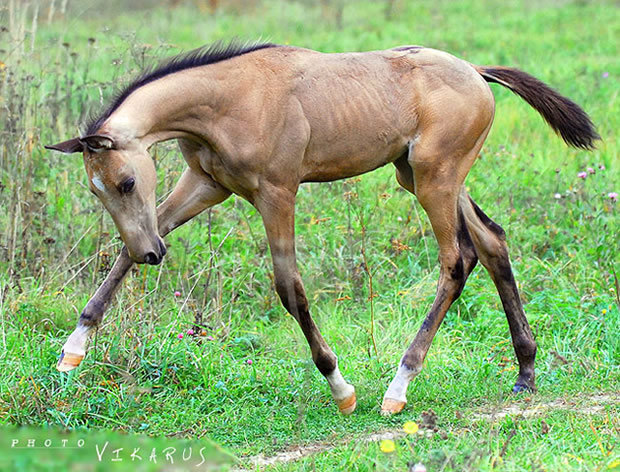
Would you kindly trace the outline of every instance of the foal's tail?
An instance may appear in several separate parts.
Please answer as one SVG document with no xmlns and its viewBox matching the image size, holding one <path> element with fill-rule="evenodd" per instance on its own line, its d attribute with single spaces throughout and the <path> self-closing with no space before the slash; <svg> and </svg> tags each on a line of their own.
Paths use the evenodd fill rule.
<svg viewBox="0 0 620 472">
<path fill-rule="evenodd" d="M 539 112 L 556 133 L 560 135 L 567 144 L 577 148 L 590 150 L 595 147 L 593 142 L 600 138 L 596 131 L 594 126 L 589 117 L 578 105 L 560 94 L 538 79 L 518 69 L 498 66 L 474 66 L 480 75 L 488 82 L 497 83 L 506 87 L 519 96 Z"/>
</svg>

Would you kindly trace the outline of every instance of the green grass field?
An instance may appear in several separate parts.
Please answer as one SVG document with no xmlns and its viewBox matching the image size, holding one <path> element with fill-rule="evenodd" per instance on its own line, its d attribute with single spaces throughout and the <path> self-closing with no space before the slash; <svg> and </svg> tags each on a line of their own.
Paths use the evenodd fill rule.
<svg viewBox="0 0 620 472">
<path fill-rule="evenodd" d="M 604 471 L 619 467 L 620 257 L 619 205 L 608 194 L 620 191 L 618 115 L 620 10 L 614 1 L 395 1 L 390 16 L 383 1 L 345 2 L 338 21 L 338 5 L 321 9 L 316 2 L 240 1 L 213 14 L 192 4 L 127 10 L 121 2 L 76 4 L 50 15 L 48 2 L 10 2 L 0 7 L 0 423 L 3 428 L 1 455 L 10 452 L 11 425 L 67 429 L 85 435 L 128 433 L 127 442 L 165 437 L 169 443 L 210 438 L 252 471 L 408 471 L 408 464 L 424 463 L 428 471 Z M 413 197 L 399 188 L 390 166 L 353 180 L 303 185 L 298 195 L 296 232 L 299 263 L 314 317 L 337 356 L 344 376 L 357 387 L 358 408 L 351 417 L 339 416 L 325 381 L 315 368 L 301 330 L 281 306 L 273 286 L 271 262 L 260 217 L 249 203 L 234 197 L 168 236 L 169 253 L 162 266 L 134 268 L 105 318 L 80 368 L 66 375 L 55 371 L 56 359 L 82 308 L 104 277 L 122 245 L 112 221 L 88 190 L 81 158 L 46 151 L 43 146 L 75 136 L 82 119 L 112 96 L 117 88 L 156 60 L 219 39 L 265 39 L 329 52 L 382 49 L 409 43 L 442 49 L 479 65 L 512 65 L 528 71 L 580 104 L 590 115 L 603 139 L 592 153 L 567 148 L 531 108 L 504 88 L 492 85 L 497 104 L 494 127 L 466 182 L 473 199 L 506 230 L 515 275 L 538 346 L 536 395 L 510 395 L 517 372 L 507 324 L 495 288 L 481 265 L 476 268 L 433 342 L 422 372 L 410 386 L 404 413 L 388 419 L 378 415 L 381 400 L 404 349 L 413 338 L 434 297 L 438 274 L 437 247 L 427 218 Z M 175 143 L 163 143 L 154 148 L 160 182 L 158 197 L 163 198 L 172 188 L 184 165 Z M 1 470 L 56 470 L 76 458 L 60 454 L 37 466 L 21 452 L 10 466 L 0 461 Z M 318 451 L 299 460 L 253 466 L 251 456 L 269 457 L 300 446 Z M 120 463 L 108 461 L 103 469 L 92 452 L 92 470 L 116 470 Z M 397 433 L 392 446 L 368 435 L 385 432 Z M 401 430 L 406 421 L 416 421 L 421 431 L 408 436 Z M 371 298 L 363 251 L 372 277 L 375 296 Z M 205 331 L 204 336 L 177 336 L 191 328 Z"/>
</svg>

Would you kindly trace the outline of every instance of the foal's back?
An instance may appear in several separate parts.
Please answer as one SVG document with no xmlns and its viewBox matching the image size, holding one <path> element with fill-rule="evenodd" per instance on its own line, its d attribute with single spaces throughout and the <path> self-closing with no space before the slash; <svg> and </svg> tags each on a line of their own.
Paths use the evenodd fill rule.
<svg viewBox="0 0 620 472">
<path fill-rule="evenodd" d="M 408 143 L 416 139 L 424 127 L 431 127 L 448 121 L 459 126 L 445 134 L 461 133 L 459 125 L 466 125 L 473 109 L 486 108 L 485 113 L 493 113 L 493 97 L 487 84 L 470 64 L 444 52 L 416 46 L 404 46 L 393 49 L 358 53 L 321 53 L 301 48 L 283 47 L 256 52 L 265 57 L 260 63 L 268 69 L 282 71 L 281 93 L 290 93 L 301 107 L 292 109 L 299 113 L 299 119 L 308 121 L 309 139 L 304 150 L 303 167 L 300 171 L 302 181 L 327 181 L 361 174 L 396 160 L 406 152 Z"/>
</svg>

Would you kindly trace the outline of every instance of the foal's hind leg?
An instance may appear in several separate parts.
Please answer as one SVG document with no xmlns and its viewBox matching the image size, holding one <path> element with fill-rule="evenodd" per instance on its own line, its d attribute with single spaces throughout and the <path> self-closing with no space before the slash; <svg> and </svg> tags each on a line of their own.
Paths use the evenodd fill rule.
<svg viewBox="0 0 620 472">
<path fill-rule="evenodd" d="M 191 169 L 186 169 L 171 194 L 158 208 L 158 220 L 159 232 L 162 237 L 206 209 L 224 200 L 230 195 L 229 191 L 219 185 L 206 174 L 197 172 Z M 101 322 L 103 315 L 120 284 L 133 264 L 124 246 L 113 267 L 106 278 L 89 301 L 80 316 L 77 327 L 69 337 L 64 346 L 56 368 L 61 371 L 70 371 L 79 365 L 85 354 L 85 348 L 89 335 Z"/>
<path fill-rule="evenodd" d="M 346 382 L 339 371 L 336 357 L 321 335 L 309 312 L 309 306 L 301 278 L 297 267 L 294 237 L 294 216 L 295 194 L 290 191 L 264 183 L 255 204 L 262 216 L 272 255 L 276 289 L 286 310 L 297 320 L 309 344 L 314 362 L 319 371 L 325 376 L 330 386 L 333 397 L 342 414 L 351 414 L 356 406 L 355 388 Z"/>
<path fill-rule="evenodd" d="M 431 343 L 450 306 L 460 295 L 467 279 L 477 262 L 476 252 L 462 214 L 458 207 L 459 194 L 465 177 L 475 159 L 490 128 L 490 116 L 488 121 L 480 120 L 487 126 L 482 128 L 474 142 L 468 142 L 470 151 L 462 153 L 463 141 L 467 141 L 467 137 L 453 139 L 452 150 L 442 151 L 439 143 L 444 142 L 445 133 L 439 132 L 430 136 L 416 145 L 416 149 L 410 148 L 407 160 L 403 157 L 395 162 L 398 182 L 405 188 L 415 193 L 419 201 L 427 213 L 439 246 L 440 273 L 435 300 L 413 341 L 403 356 L 396 375 L 385 393 L 381 409 L 382 414 L 391 414 L 400 412 L 406 404 L 406 392 L 408 384 L 419 373 Z"/>
<path fill-rule="evenodd" d="M 525 390 L 535 391 L 535 374 L 534 367 L 536 351 L 536 344 L 524 312 L 510 264 L 504 230 L 489 218 L 473 201 L 463 190 L 460 200 L 460 206 L 463 212 L 467 227 L 470 231 L 475 248 L 481 262 L 488 271 L 498 290 L 509 325 L 514 348 L 519 364 L 519 375 L 513 390 L 515 393 Z"/>
<path fill-rule="evenodd" d="M 415 338 L 403 356 L 397 373 L 384 396 L 382 407 L 382 414 L 391 414 L 400 412 L 406 403 L 406 390 L 409 383 L 420 371 L 424 360 L 433 339 L 450 306 L 459 296 L 469 275 L 477 263 L 476 251 L 462 216 L 458 212 L 456 206 L 456 196 L 452 193 L 440 195 L 443 202 L 439 208 L 433 206 L 424 197 L 420 199 L 431 220 L 433 229 L 440 246 L 440 273 L 435 300 Z"/>
</svg>

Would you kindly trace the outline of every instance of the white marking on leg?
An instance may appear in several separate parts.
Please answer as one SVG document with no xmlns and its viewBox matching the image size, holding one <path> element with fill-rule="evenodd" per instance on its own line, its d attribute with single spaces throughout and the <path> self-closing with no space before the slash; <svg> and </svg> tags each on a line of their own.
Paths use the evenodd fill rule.
<svg viewBox="0 0 620 472">
<path fill-rule="evenodd" d="M 105 186 L 102 181 L 98 174 L 95 174 L 91 180 L 93 184 L 99 191 L 104 192 L 105 192 Z"/>
<path fill-rule="evenodd" d="M 388 399 L 406 402 L 406 390 L 411 380 L 418 374 L 420 370 L 412 370 L 401 364 L 396 375 L 390 384 L 384 396 L 384 399 Z"/>
<path fill-rule="evenodd" d="M 79 325 L 72 333 L 67 340 L 63 347 L 63 352 L 84 356 L 85 354 L 85 346 L 89 336 L 91 330 L 88 326 Z"/>
<path fill-rule="evenodd" d="M 325 376 L 329 384 L 334 400 L 341 401 L 350 397 L 354 394 L 355 390 L 354 387 L 346 382 L 340 372 L 337 366 L 332 373 Z"/>
</svg>

